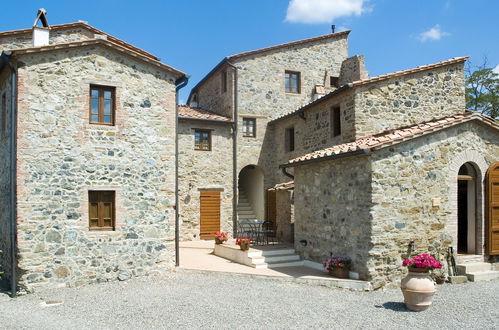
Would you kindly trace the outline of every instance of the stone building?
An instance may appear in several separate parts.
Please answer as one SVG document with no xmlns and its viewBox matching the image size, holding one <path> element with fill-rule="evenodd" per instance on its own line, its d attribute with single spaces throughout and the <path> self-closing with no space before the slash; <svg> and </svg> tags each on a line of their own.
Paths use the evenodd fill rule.
<svg viewBox="0 0 499 330">
<path fill-rule="evenodd" d="M 202 191 L 214 184 L 224 190 L 224 197 L 215 207 L 224 213 L 218 228 L 231 231 L 239 218 L 255 218 L 273 220 L 281 241 L 291 241 L 303 259 L 321 262 L 332 253 L 353 258 L 353 270 L 362 279 L 371 281 L 375 289 L 400 279 L 405 270 L 400 265 L 411 247 L 420 252 L 430 251 L 444 261 L 451 245 L 460 255 L 457 262 L 472 258 L 477 269 L 490 271 L 475 274 L 471 268 L 464 268 L 469 277 L 475 279 L 499 276 L 486 261 L 494 262 L 494 255 L 499 254 L 499 232 L 496 206 L 499 159 L 499 127 L 493 119 L 465 110 L 463 57 L 370 78 L 365 70 L 364 57 L 359 55 L 347 57 L 348 31 L 266 48 L 226 57 L 192 89 L 189 99 L 190 108 L 217 114 L 232 122 L 232 150 L 213 150 L 211 156 L 188 153 L 180 157 L 180 164 L 191 164 L 199 155 L 206 170 L 202 180 L 190 179 L 188 185 L 198 190 L 197 195 L 180 188 L 181 201 L 179 207 L 182 219 L 189 219 L 188 225 L 182 222 L 182 239 L 196 239 L 204 220 L 203 207 L 198 207 Z M 229 152 L 232 152 L 233 173 L 222 179 L 214 168 L 229 173 Z M 210 127 L 199 120 L 197 130 Z M 203 161 L 209 157 L 215 160 L 210 166 Z M 232 194 L 232 214 L 229 205 Z"/>
<path fill-rule="evenodd" d="M 157 57 L 82 22 L 48 26 L 45 16 L 41 11 L 42 27 L 0 33 L 0 95 L 1 99 L 0 136 L 0 227 L 3 279 L 16 282 L 28 290 L 40 285 L 74 285 L 155 273 L 174 267 L 175 209 L 175 164 L 176 86 L 187 78 L 185 74 L 161 62 Z"/>
</svg>

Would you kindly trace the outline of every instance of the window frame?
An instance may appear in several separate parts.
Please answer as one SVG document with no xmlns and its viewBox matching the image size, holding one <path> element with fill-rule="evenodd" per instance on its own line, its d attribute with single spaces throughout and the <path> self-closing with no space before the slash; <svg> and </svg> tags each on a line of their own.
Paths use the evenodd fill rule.
<svg viewBox="0 0 499 330">
<path fill-rule="evenodd" d="M 291 152 L 295 151 L 295 127 L 293 126 L 289 127 L 288 126 L 285 130 L 285 148 L 287 152 Z"/>
<path fill-rule="evenodd" d="M 228 89 L 227 82 L 228 84 L 228 75 L 227 70 L 225 70 L 221 72 L 221 89 L 222 93 L 226 93 Z"/>
<path fill-rule="evenodd" d="M 301 94 L 301 72 L 297 71 L 285 70 L 284 81 L 285 92 L 289 94 Z M 294 90 L 293 92 L 292 77 L 294 75 L 296 75 L 297 86 L 296 87 L 296 93 Z M 287 84 L 288 80 L 289 82 L 289 89 L 288 91 Z"/>
<path fill-rule="evenodd" d="M 212 149 L 212 131 L 207 129 L 194 129 L 194 150 L 199 151 L 211 151 Z M 208 148 L 201 148 L 196 146 L 196 134 L 199 134 L 197 133 L 204 134 L 202 133 L 207 133 L 208 137 L 207 140 L 207 144 Z M 200 141 L 200 146 L 201 144 L 201 139 Z"/>
<path fill-rule="evenodd" d="M 335 76 L 330 76 L 330 87 L 334 88 L 338 88 L 340 87 L 339 84 L 339 77 Z"/>
<path fill-rule="evenodd" d="M 333 137 L 341 136 L 341 107 L 339 106 L 332 106 L 330 110 L 330 121 L 331 133 L 331 137 L 335 138 Z"/>
<path fill-rule="evenodd" d="M 94 85 L 90 85 L 89 92 L 89 123 L 95 125 L 100 125 L 115 126 L 116 92 L 116 87 L 110 86 Z M 111 123 L 104 122 L 104 92 L 111 92 Z M 99 94 L 98 97 L 98 112 L 97 114 L 98 118 L 97 122 L 92 121 L 92 90 L 97 90 Z"/>
<path fill-rule="evenodd" d="M 256 118 L 244 117 L 243 116 L 242 123 L 243 133 L 243 137 L 249 137 L 256 138 L 256 126 L 257 128 L 256 122 Z M 249 126 L 244 122 L 252 122 L 253 124 L 253 133 L 251 136 L 249 129 L 248 130 Z"/>
<path fill-rule="evenodd" d="M 88 190 L 88 217 L 89 231 L 116 231 L 116 191 L 110 190 Z M 102 213 L 104 209 L 104 203 L 111 203 L 111 226 L 104 226 L 104 216 Z M 92 217 L 92 204 L 94 204 L 97 203 L 97 218 L 93 218 Z M 111 201 L 107 201 L 104 194 L 112 194 Z M 97 219 L 97 225 L 92 225 L 92 219 Z M 93 199 L 93 195 L 97 195 L 97 197 Z M 93 202 L 96 198 L 97 202 Z"/>
</svg>

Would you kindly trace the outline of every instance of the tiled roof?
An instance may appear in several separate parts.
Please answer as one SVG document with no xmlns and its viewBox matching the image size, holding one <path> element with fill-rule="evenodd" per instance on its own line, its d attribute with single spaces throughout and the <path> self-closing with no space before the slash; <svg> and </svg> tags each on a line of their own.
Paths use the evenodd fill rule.
<svg viewBox="0 0 499 330">
<path fill-rule="evenodd" d="M 83 28 L 88 30 L 96 34 L 105 35 L 111 41 L 123 47 L 128 48 L 142 55 L 158 61 L 161 59 L 147 52 L 124 41 L 111 35 L 104 32 L 90 25 L 85 22 L 74 22 L 72 23 L 61 24 L 55 25 L 51 25 L 49 30 L 61 30 L 73 28 Z M 31 33 L 33 28 L 29 28 L 27 29 L 21 29 L 17 30 L 7 31 L 0 32 L 0 37 L 11 36 L 15 35 Z"/>
<path fill-rule="evenodd" d="M 469 57 L 466 56 L 462 57 L 458 57 L 436 63 L 432 64 L 425 65 L 410 69 L 395 72 L 370 78 L 355 81 L 351 83 L 345 85 L 333 91 L 318 99 L 303 106 L 299 109 L 288 113 L 276 118 L 271 121 L 272 122 L 287 118 L 292 116 L 326 100 L 331 98 L 340 93 L 351 88 L 362 86 L 372 83 L 394 78 L 402 76 L 419 72 L 433 69 L 441 67 L 466 61 Z"/>
<path fill-rule="evenodd" d="M 311 38 L 299 40 L 281 44 L 250 51 L 248 51 L 232 55 L 227 57 L 228 60 L 240 58 L 247 56 L 261 53 L 281 48 L 293 46 L 327 39 L 340 36 L 347 35 L 352 31 L 348 30 L 344 31 L 333 33 Z"/>
<path fill-rule="evenodd" d="M 364 85 L 374 82 L 376 82 L 393 78 L 409 74 L 415 73 L 445 66 L 462 62 L 466 61 L 470 57 L 466 56 L 462 56 L 464 57 L 459 57 L 453 58 L 443 61 L 432 64 L 425 65 L 410 69 L 399 71 L 370 78 L 355 81 L 352 83 L 353 87 Z"/>
<path fill-rule="evenodd" d="M 477 112 L 467 111 L 466 113 L 445 117 L 414 125 L 393 130 L 385 131 L 375 135 L 359 138 L 353 142 L 338 145 L 320 150 L 290 160 L 284 167 L 290 167 L 305 162 L 317 159 L 330 158 L 335 158 L 335 156 L 349 153 L 372 150 L 408 140 L 462 123 L 473 120 L 479 120 L 499 129 L 499 125 L 496 121 Z"/>
<path fill-rule="evenodd" d="M 145 56 L 142 54 L 134 51 L 110 40 L 106 39 L 86 39 L 84 40 L 74 41 L 65 43 L 51 44 L 43 46 L 24 48 L 12 49 L 13 54 L 21 54 L 36 53 L 40 52 L 71 48 L 75 48 L 94 45 L 103 45 L 114 49 L 121 52 L 128 56 L 134 57 L 156 66 L 174 73 L 180 76 L 185 76 L 185 73 L 174 68 L 150 57 Z"/>
<path fill-rule="evenodd" d="M 206 120 L 215 121 L 232 122 L 231 118 L 224 116 L 208 110 L 197 108 L 192 108 L 187 105 L 179 105 L 179 118 L 186 119 L 191 119 Z"/>
<path fill-rule="evenodd" d="M 294 182 L 293 180 L 291 181 L 277 184 L 268 190 L 290 190 L 294 189 Z"/>
</svg>

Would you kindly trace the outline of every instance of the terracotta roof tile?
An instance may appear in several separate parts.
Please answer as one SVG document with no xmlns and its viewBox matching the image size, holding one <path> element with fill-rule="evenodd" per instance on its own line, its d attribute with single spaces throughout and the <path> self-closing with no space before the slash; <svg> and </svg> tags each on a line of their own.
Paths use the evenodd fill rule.
<svg viewBox="0 0 499 330">
<path fill-rule="evenodd" d="M 211 111 L 199 108 L 192 108 L 187 105 L 179 105 L 179 117 L 185 119 L 193 119 L 206 120 L 217 121 L 232 122 L 231 118 L 221 115 Z"/>
<path fill-rule="evenodd" d="M 286 182 L 277 184 L 268 190 L 290 190 L 294 189 L 294 181 L 288 181 L 290 182 Z"/>
<path fill-rule="evenodd" d="M 472 120 L 479 120 L 499 129 L 499 124 L 494 120 L 478 112 L 470 111 L 464 112 L 466 113 L 441 118 L 407 127 L 403 127 L 395 130 L 385 131 L 375 135 L 358 138 L 356 141 L 342 144 L 316 151 L 290 160 L 286 165 L 291 166 L 313 159 L 325 158 L 334 154 L 336 155 L 349 152 L 358 151 L 364 149 L 370 149 L 382 147 L 410 139 L 433 132 L 437 129 L 443 129 L 454 125 Z"/>
</svg>

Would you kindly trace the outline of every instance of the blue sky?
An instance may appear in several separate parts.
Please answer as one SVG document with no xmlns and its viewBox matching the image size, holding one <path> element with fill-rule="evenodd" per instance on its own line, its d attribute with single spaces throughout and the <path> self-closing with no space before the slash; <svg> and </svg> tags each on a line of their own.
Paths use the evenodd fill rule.
<svg viewBox="0 0 499 330">
<path fill-rule="evenodd" d="M 256 0 L 247 1 L 224 0 L 112 1 L 46 1 L 4 1 L 0 15 L 0 31 L 31 27 L 38 8 L 47 8 L 49 24 L 58 24 L 84 20 L 95 27 L 157 55 L 162 61 L 191 75 L 190 84 L 181 91 L 180 99 L 185 101 L 190 89 L 225 56 L 245 51 L 329 33 L 331 24 L 335 24 L 338 29 L 350 29 L 349 50 L 350 55 L 365 54 L 367 68 L 372 76 L 396 71 L 460 56 L 471 56 L 472 63 L 481 64 L 485 55 L 488 59 L 489 67 L 499 67 L 499 0 L 421 0 L 417 1 L 371 0 Z"/>
</svg>

